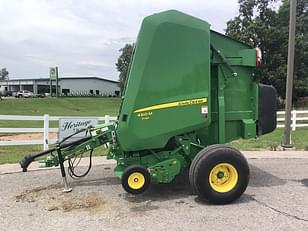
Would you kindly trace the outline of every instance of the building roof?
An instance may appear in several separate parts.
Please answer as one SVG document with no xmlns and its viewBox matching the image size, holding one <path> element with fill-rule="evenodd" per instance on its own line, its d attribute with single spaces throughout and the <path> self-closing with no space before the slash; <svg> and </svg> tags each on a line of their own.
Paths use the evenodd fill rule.
<svg viewBox="0 0 308 231">
<path fill-rule="evenodd" d="M 115 83 L 119 83 L 118 81 L 114 80 L 107 79 L 102 77 L 90 76 L 63 76 L 58 79 L 95 79 L 102 80 Z"/>
<path fill-rule="evenodd" d="M 105 81 L 114 83 L 118 83 L 118 81 L 108 79 L 100 77 L 92 76 L 63 76 L 59 77 L 59 80 L 64 79 L 96 79 Z M 47 81 L 50 79 L 48 78 L 15 78 L 17 79 L 1 80 L 0 81 L 0 82 L 15 81 Z"/>
</svg>

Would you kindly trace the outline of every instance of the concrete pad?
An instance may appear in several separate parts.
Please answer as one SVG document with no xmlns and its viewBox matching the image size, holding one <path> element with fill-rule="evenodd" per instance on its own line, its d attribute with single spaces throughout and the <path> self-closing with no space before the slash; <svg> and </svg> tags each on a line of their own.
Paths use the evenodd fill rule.
<svg viewBox="0 0 308 231">
<path fill-rule="evenodd" d="M 111 165 L 94 166 L 87 176 L 76 181 L 69 178 L 69 184 L 73 189 L 71 193 L 62 193 L 63 188 L 59 170 L 39 171 L 32 171 L 27 173 L 5 174 L 0 175 L 0 230 L 20 231 L 29 230 L 35 231 L 82 230 L 102 230 L 106 231 L 123 230 L 127 231 L 188 230 L 196 231 L 213 230 L 217 231 L 260 230 L 264 231 L 287 230 L 308 230 L 308 159 L 284 158 L 277 158 L 269 159 L 262 158 L 258 159 L 247 159 L 250 166 L 250 178 L 249 185 L 245 192 L 237 201 L 227 205 L 214 205 L 203 202 L 194 194 L 189 183 L 188 171 L 184 172 L 169 184 L 153 184 L 144 194 L 132 195 L 125 192 L 122 187 L 120 179 L 114 176 L 113 170 Z M 83 166 L 82 171 L 87 168 Z"/>
</svg>

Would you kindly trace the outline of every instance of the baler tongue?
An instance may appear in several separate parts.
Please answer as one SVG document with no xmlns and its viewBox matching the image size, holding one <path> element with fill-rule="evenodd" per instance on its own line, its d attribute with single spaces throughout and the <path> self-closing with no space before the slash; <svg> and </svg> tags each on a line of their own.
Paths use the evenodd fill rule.
<svg viewBox="0 0 308 231">
<path fill-rule="evenodd" d="M 72 190 L 68 186 L 66 178 L 66 174 L 64 166 L 64 162 L 68 160 L 68 172 L 71 177 L 75 179 L 86 176 L 89 172 L 91 168 L 92 164 L 92 155 L 93 149 L 97 147 L 105 144 L 112 143 L 115 141 L 114 131 L 115 127 L 113 123 L 104 124 L 93 127 L 89 127 L 85 129 L 80 130 L 58 142 L 57 142 L 55 147 L 35 154 L 31 154 L 26 156 L 19 162 L 23 172 L 26 172 L 30 164 L 35 160 L 40 157 L 48 155 L 45 161 L 43 161 L 46 165 L 48 167 L 56 166 L 60 165 L 61 174 L 63 179 L 64 187 L 65 185 L 64 192 L 68 192 Z M 81 159 L 85 153 L 89 153 L 90 157 L 89 166 L 85 173 L 78 175 L 75 170 L 75 169 L 81 161 L 76 161 L 77 159 Z M 78 134 L 85 131 L 86 129 L 87 136 L 71 141 L 69 140 Z"/>
</svg>

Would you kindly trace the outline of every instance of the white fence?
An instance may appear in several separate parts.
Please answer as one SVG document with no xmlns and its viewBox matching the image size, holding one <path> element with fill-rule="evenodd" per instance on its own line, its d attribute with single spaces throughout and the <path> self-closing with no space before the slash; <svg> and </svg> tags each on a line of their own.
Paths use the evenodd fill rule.
<svg viewBox="0 0 308 231">
<path fill-rule="evenodd" d="M 112 117 L 108 115 L 101 117 L 83 117 L 77 116 L 79 117 L 69 116 L 51 116 L 47 115 L 39 116 L 34 116 L 14 115 L 0 115 L 0 120 L 13 121 L 44 121 L 43 128 L 14 128 L 0 127 L 0 133 L 10 134 L 11 133 L 43 133 L 43 139 L 39 140 L 30 140 L 0 141 L 0 146 L 13 145 L 23 145 L 38 144 L 42 144 L 45 151 L 48 147 L 48 144 L 53 144 L 58 140 L 54 139 L 49 139 L 49 132 L 58 133 L 60 128 L 49 128 L 49 121 L 59 121 L 60 118 L 81 118 L 92 119 L 90 118 L 96 119 L 99 121 L 103 121 L 107 123 L 111 121 L 115 121 L 118 117 Z"/>
<path fill-rule="evenodd" d="M 44 128 L 8 128 L 4 127 L 0 128 L 0 133 L 7 133 L 5 134 L 14 133 L 43 133 L 43 139 L 39 140 L 29 140 L 7 141 L 0 141 L 0 146 L 9 145 L 17 145 L 40 144 L 44 144 L 44 149 L 48 148 L 48 144 L 52 144 L 57 141 L 54 139 L 49 139 L 48 136 L 49 132 L 59 133 L 59 128 L 49 128 L 49 121 L 59 121 L 59 118 L 75 118 L 71 116 L 63 117 L 65 116 L 51 116 L 47 115 L 41 116 L 35 116 L 13 115 L 0 115 L 0 120 L 21 121 L 44 121 Z M 293 131 L 298 127 L 304 127 L 308 126 L 308 111 L 302 111 L 292 110 L 291 122 L 291 126 Z M 284 121 L 285 111 L 277 111 L 277 127 L 284 127 Z M 113 117 L 106 115 L 102 117 L 75 117 L 78 118 L 94 118 L 107 123 L 111 121 L 115 121 L 118 117 Z"/>
<path fill-rule="evenodd" d="M 308 125 L 308 111 L 294 110 L 292 110 L 291 113 L 291 127 L 294 132 L 298 127 L 307 127 Z M 278 111 L 277 114 L 277 127 L 279 128 L 284 127 L 285 117 L 285 111 Z"/>
</svg>

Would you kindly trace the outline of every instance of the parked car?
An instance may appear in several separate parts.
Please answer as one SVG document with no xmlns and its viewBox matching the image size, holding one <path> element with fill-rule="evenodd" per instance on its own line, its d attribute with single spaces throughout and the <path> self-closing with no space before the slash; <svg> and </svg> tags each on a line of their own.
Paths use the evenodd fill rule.
<svg viewBox="0 0 308 231">
<path fill-rule="evenodd" d="M 17 98 L 24 97 L 25 98 L 34 97 L 34 93 L 27 90 L 21 90 L 17 92 L 15 97 L 19 97 Z"/>
</svg>

